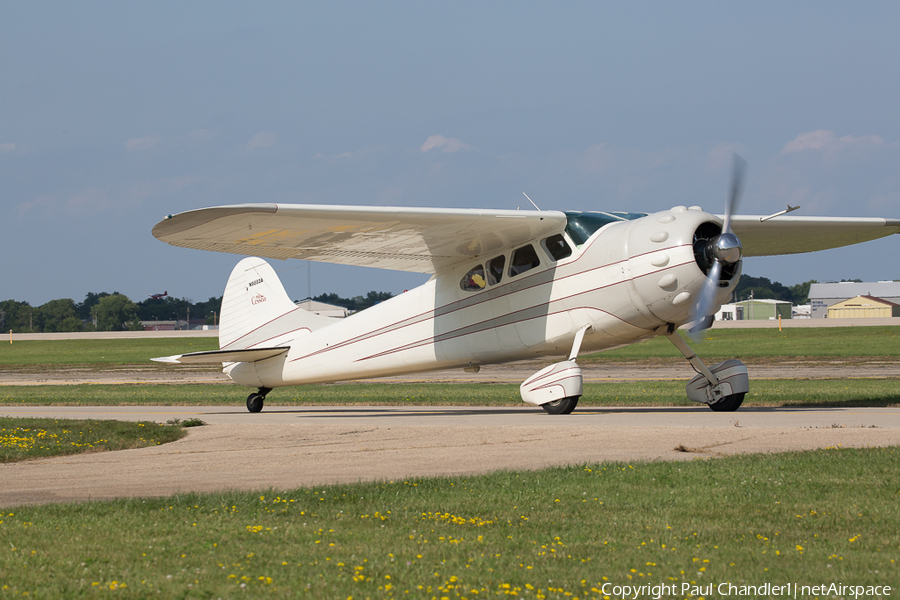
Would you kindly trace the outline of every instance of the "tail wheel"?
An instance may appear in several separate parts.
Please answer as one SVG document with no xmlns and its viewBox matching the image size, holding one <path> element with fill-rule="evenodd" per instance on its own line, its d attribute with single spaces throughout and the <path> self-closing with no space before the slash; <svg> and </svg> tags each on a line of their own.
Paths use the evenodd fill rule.
<svg viewBox="0 0 900 600">
<path fill-rule="evenodd" d="M 744 399 L 745 393 L 739 393 L 724 397 L 724 398 L 718 402 L 709 405 L 710 409 L 717 412 L 732 412 L 737 410 L 741 405 Z"/>
<path fill-rule="evenodd" d="M 577 406 L 580 396 L 568 397 L 540 405 L 548 414 L 570 414 Z"/>
<path fill-rule="evenodd" d="M 265 395 L 255 392 L 249 395 L 247 399 L 247 408 L 249 412 L 253 413 L 257 413 L 261 411 L 264 405 Z"/>
</svg>

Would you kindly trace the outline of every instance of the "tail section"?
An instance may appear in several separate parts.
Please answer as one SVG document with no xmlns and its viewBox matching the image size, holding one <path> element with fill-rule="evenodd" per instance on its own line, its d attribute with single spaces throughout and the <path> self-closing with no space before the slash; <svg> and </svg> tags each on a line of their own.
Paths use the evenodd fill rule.
<svg viewBox="0 0 900 600">
<path fill-rule="evenodd" d="M 289 297 L 274 270 L 264 259 L 251 257 L 242 260 L 236 265 L 227 282 L 222 303 L 219 337 L 220 349 L 225 350 L 250 348 L 261 345 L 269 347 L 290 345 L 290 341 L 295 337 L 331 324 L 333 320 L 310 313 L 297 307 Z"/>
</svg>

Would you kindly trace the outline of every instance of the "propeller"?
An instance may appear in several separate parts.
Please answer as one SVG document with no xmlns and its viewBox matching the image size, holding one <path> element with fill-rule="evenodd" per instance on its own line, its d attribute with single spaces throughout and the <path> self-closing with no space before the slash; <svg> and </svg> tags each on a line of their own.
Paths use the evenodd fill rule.
<svg viewBox="0 0 900 600">
<path fill-rule="evenodd" d="M 742 244 L 731 228 L 731 219 L 739 205 L 746 165 L 746 161 L 735 153 L 733 162 L 730 193 L 726 206 L 721 233 L 706 241 L 702 251 L 711 264 L 705 284 L 701 290 L 693 311 L 695 319 L 688 331 L 693 334 L 710 327 L 712 322 L 709 317 L 716 302 L 724 267 L 736 264 L 742 258 Z"/>
</svg>

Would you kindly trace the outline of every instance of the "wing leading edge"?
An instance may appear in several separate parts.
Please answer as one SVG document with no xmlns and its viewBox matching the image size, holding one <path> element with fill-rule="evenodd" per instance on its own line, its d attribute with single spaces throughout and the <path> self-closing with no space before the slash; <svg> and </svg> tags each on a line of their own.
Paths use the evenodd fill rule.
<svg viewBox="0 0 900 600">
<path fill-rule="evenodd" d="M 900 219 L 869 218 L 815 217 L 795 217 L 783 216 L 762 222 L 759 216 L 732 216 L 731 227 L 742 242 L 744 257 L 783 255 L 810 252 L 840 247 L 877 239 L 900 232 Z"/>
<path fill-rule="evenodd" d="M 164 242 L 181 247 L 281 259 L 291 258 L 432 274 L 462 260 L 472 259 L 563 231 L 566 225 L 566 214 L 558 211 L 531 211 L 268 204 L 242 204 L 199 209 L 168 216 L 153 228 L 153 235 Z M 732 216 L 731 226 L 743 244 L 745 257 L 796 254 L 846 246 L 900 233 L 900 219 L 783 216 L 761 222 L 760 216 Z"/>
<path fill-rule="evenodd" d="M 531 211 L 263 204 L 244 204 L 200 209 L 169 216 L 153 228 L 153 236 L 175 246 L 280 259 L 294 258 L 332 263 L 433 274 L 445 266 L 563 231 L 566 224 L 566 214 L 556 211 Z"/>
</svg>

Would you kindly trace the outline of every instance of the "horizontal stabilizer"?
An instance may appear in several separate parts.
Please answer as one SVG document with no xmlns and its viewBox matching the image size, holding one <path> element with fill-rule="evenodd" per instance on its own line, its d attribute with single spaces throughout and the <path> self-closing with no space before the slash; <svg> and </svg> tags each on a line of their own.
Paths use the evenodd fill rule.
<svg viewBox="0 0 900 600">
<path fill-rule="evenodd" d="M 281 355 L 287 352 L 291 347 L 283 347 L 258 348 L 248 349 L 208 351 L 191 353 L 150 359 L 157 362 L 177 364 L 210 364 L 230 362 L 255 362 Z"/>
</svg>

